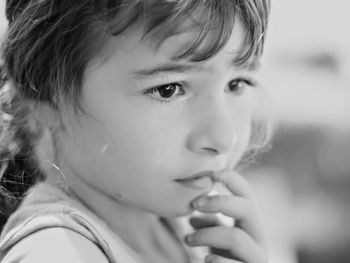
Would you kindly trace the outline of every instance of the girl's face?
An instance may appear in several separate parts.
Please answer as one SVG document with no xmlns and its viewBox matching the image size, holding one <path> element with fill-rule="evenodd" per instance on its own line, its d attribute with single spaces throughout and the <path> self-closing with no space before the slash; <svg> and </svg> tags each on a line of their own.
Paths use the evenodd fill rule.
<svg viewBox="0 0 350 263">
<path fill-rule="evenodd" d="M 193 32 L 186 32 L 170 37 L 155 51 L 151 41 L 145 39 L 141 40 L 142 32 L 132 29 L 121 36 L 111 39 L 105 53 L 109 57 L 91 63 L 86 72 L 80 102 L 84 112 L 77 114 L 67 107 L 62 116 L 66 131 L 60 136 L 59 147 L 60 166 L 68 167 L 70 175 L 78 176 L 85 183 L 117 202 L 123 202 L 133 207 L 151 212 L 163 216 L 174 216 L 183 215 L 191 212 L 190 202 L 197 197 L 208 193 L 214 187 L 209 173 L 233 167 L 241 157 L 248 144 L 254 106 L 258 95 L 252 83 L 252 72 L 234 65 L 233 61 L 243 42 L 244 34 L 238 22 L 236 28 L 225 47 L 214 57 L 204 62 L 192 63 L 187 60 L 172 60 L 173 56 L 193 43 Z M 200 172 L 209 172 L 199 179 L 188 180 Z M 121 195 L 125 198 L 121 201 L 117 200 Z M 205 44 L 210 44 L 210 37 Z"/>
</svg>

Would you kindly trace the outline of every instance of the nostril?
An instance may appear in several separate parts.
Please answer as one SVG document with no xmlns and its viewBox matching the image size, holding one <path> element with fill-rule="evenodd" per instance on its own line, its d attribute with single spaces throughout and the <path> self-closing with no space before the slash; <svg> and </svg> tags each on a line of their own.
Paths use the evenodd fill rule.
<svg viewBox="0 0 350 263">
<path fill-rule="evenodd" d="M 213 129 L 205 129 L 193 133 L 187 138 L 186 145 L 189 150 L 195 153 L 214 157 L 217 156 L 225 155 L 231 152 L 238 142 L 238 137 L 235 131 L 232 131 L 232 129 L 228 129 L 220 128 L 222 129 L 217 129 L 211 128 Z"/>
<path fill-rule="evenodd" d="M 202 150 L 203 153 L 214 155 L 219 155 L 220 153 L 221 152 L 216 149 L 207 147 L 203 147 Z"/>
</svg>

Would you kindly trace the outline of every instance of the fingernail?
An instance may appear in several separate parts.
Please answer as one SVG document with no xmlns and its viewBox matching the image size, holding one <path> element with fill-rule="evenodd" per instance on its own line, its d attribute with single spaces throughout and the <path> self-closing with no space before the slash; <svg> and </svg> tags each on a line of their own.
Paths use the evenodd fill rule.
<svg viewBox="0 0 350 263">
<path fill-rule="evenodd" d="M 196 209 L 204 207 L 207 203 L 208 202 L 208 198 L 204 196 L 203 196 L 199 198 L 194 201 L 193 204 L 194 208 L 198 208 Z"/>
<path fill-rule="evenodd" d="M 213 262 L 212 261 L 214 258 L 214 256 L 210 254 L 206 256 L 205 261 L 207 263 Z"/>
<path fill-rule="evenodd" d="M 193 235 L 190 234 L 190 235 L 185 236 L 185 241 L 188 245 L 189 244 L 193 243 Z"/>
</svg>

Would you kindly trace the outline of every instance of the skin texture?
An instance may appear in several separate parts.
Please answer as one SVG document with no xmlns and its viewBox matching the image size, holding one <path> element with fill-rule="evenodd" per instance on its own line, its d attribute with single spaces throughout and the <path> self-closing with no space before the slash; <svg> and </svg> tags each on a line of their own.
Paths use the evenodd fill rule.
<svg viewBox="0 0 350 263">
<path fill-rule="evenodd" d="M 86 71 L 80 100 L 80 104 L 84 112 L 76 113 L 70 105 L 62 104 L 60 116 L 65 129 L 57 138 L 55 163 L 65 177 L 71 191 L 102 219 L 133 248 L 153 262 L 157 262 L 152 256 L 152 250 L 160 250 L 154 244 L 153 240 L 163 240 L 161 250 L 172 254 L 173 262 L 182 262 L 173 254 L 177 254 L 173 240 L 165 238 L 166 234 L 159 225 L 158 216 L 168 218 L 189 214 L 194 210 L 193 200 L 205 195 L 213 188 L 215 177 L 209 178 L 199 187 L 195 188 L 185 186 L 177 181 L 203 171 L 214 171 L 220 174 L 223 169 L 232 169 L 243 154 L 248 144 L 252 120 L 258 93 L 245 79 L 251 77 L 254 73 L 242 68 L 233 67 L 233 61 L 243 42 L 243 30 L 238 22 L 234 31 L 225 47 L 214 57 L 202 63 L 191 63 L 185 60 L 177 61 L 172 60 L 173 55 L 193 43 L 193 32 L 187 31 L 169 38 L 155 51 L 151 41 L 146 38 L 142 40 L 142 32 L 137 26 L 130 29 L 121 36 L 111 39 L 100 57 L 93 61 Z M 149 75 L 151 69 L 161 64 L 182 65 L 182 72 L 163 72 Z M 165 87 L 176 90 L 170 98 L 164 99 L 162 95 Z M 230 249 L 232 239 L 228 238 L 223 239 L 226 244 L 216 244 L 224 249 Z M 246 243 L 246 252 L 251 246 L 259 247 L 251 237 Z M 216 210 L 230 210 L 220 202 L 216 206 Z M 225 231 L 212 229 L 217 235 L 226 237 Z M 262 262 L 259 255 L 246 262 Z M 205 244 L 215 247 L 209 239 L 204 237 Z M 235 250 L 228 257 L 236 258 Z M 226 212 L 229 216 L 234 217 L 234 212 Z M 151 89 L 161 85 L 162 89 Z M 210 37 L 203 45 L 210 43 Z"/>
<path fill-rule="evenodd" d="M 185 240 L 189 246 L 210 246 L 212 254 L 206 256 L 206 262 L 232 262 L 247 262 L 262 263 L 267 262 L 266 242 L 255 204 L 255 197 L 250 185 L 240 174 L 231 171 L 215 176 L 215 180 L 225 185 L 232 195 L 203 196 L 193 201 L 193 207 L 204 214 L 203 216 L 191 218 L 190 222 L 197 231 L 186 236 Z M 235 220 L 233 225 L 222 224 L 215 215 L 215 213 L 221 213 Z"/>
</svg>

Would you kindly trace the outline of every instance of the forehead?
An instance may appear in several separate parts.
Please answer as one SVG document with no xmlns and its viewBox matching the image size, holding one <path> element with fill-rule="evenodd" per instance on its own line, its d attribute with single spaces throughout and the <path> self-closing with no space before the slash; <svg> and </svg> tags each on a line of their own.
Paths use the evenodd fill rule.
<svg viewBox="0 0 350 263">
<path fill-rule="evenodd" d="M 158 50 L 169 53 L 169 55 L 174 61 L 187 51 L 191 51 L 191 55 L 183 56 L 191 61 L 193 57 L 197 57 L 205 53 L 210 53 L 210 57 L 215 56 L 220 50 L 224 48 L 232 54 L 232 56 L 237 55 L 244 47 L 245 32 L 241 22 L 237 19 L 233 29 L 227 32 L 227 39 L 223 40 L 222 47 L 218 42 L 222 32 L 217 28 L 212 29 L 203 35 L 201 35 L 202 32 L 195 27 L 190 25 L 186 25 L 175 34 L 168 37 L 158 45 L 151 37 L 146 37 L 147 44 L 152 47 L 156 53 Z"/>
<path fill-rule="evenodd" d="M 208 32 L 208 33 L 200 43 L 188 57 L 179 59 L 178 56 L 190 48 L 198 39 L 198 35 L 200 32 L 197 28 L 192 26 L 192 21 L 183 24 L 183 26 L 173 34 L 158 43 L 157 35 L 151 34 L 145 35 L 142 26 L 136 24 L 120 35 L 116 37 L 111 37 L 108 42 L 108 56 L 104 57 L 107 59 L 113 55 L 115 56 L 128 54 L 130 55 L 125 61 L 126 64 L 131 63 L 137 63 L 145 65 L 149 64 L 152 65 L 157 58 L 157 62 L 178 61 L 190 61 L 192 56 L 195 56 L 204 52 L 211 48 L 216 43 L 219 32 L 214 29 Z M 239 57 L 245 47 L 245 30 L 240 20 L 236 19 L 233 29 L 230 33 L 229 37 L 221 48 L 214 53 L 206 60 L 209 60 L 219 54 L 223 54 L 234 64 L 235 58 Z M 200 61 L 200 63 L 205 63 L 206 61 Z"/>
</svg>

